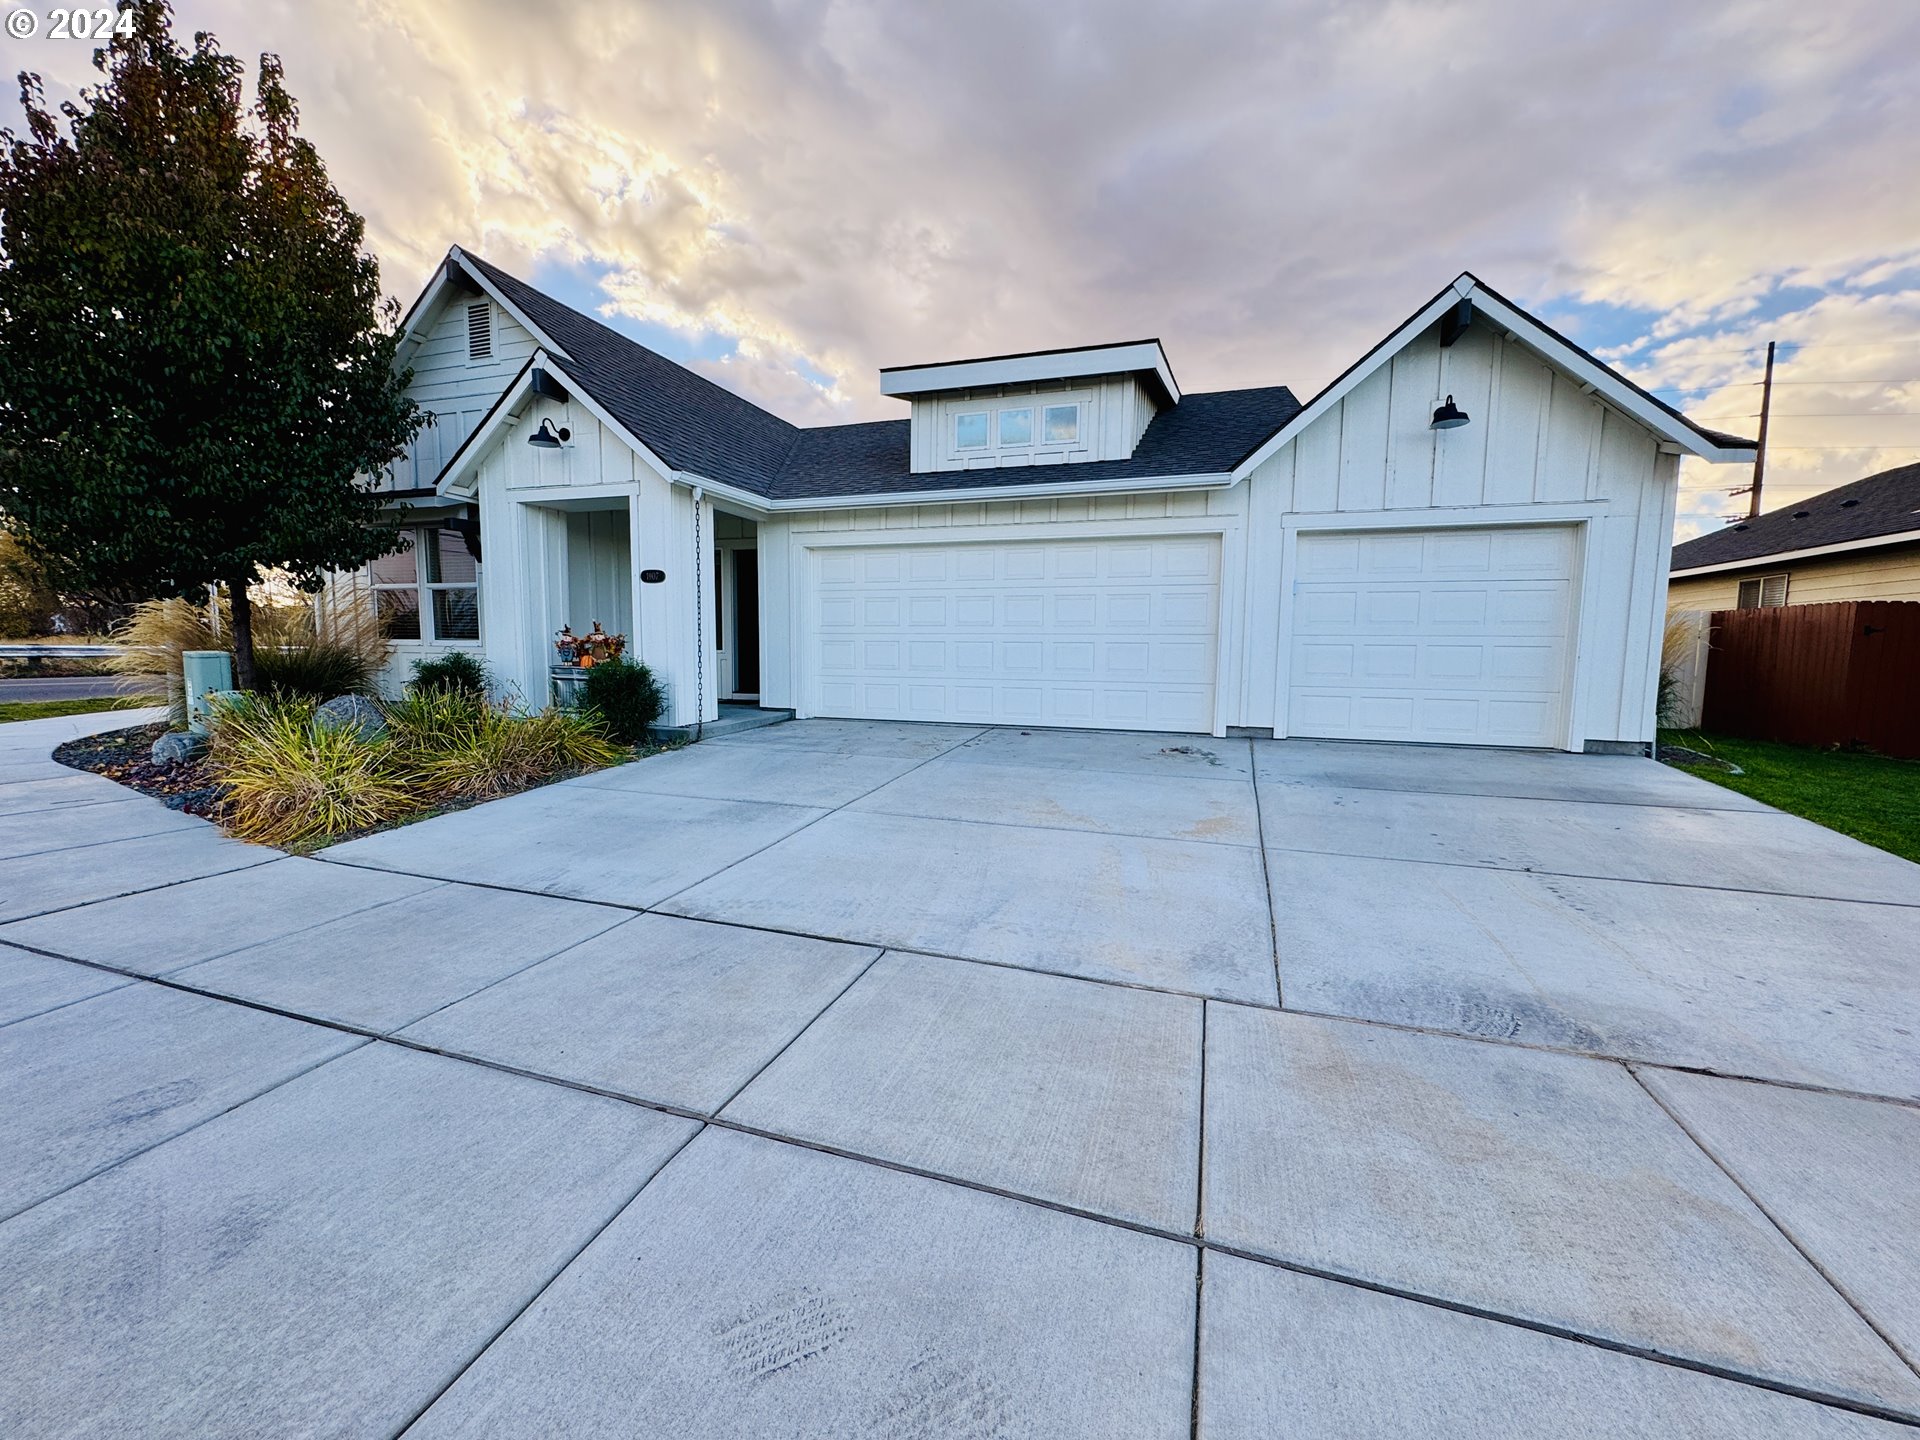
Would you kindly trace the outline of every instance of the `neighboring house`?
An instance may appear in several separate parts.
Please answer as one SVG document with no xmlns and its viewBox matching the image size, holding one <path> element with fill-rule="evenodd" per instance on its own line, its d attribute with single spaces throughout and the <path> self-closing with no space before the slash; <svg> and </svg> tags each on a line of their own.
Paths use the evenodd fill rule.
<svg viewBox="0 0 1920 1440">
<path fill-rule="evenodd" d="M 720 699 L 745 697 L 815 716 L 1605 749 L 1636 747 L 1650 740 L 1679 456 L 1748 461 L 1753 443 L 1698 427 L 1466 274 L 1462 275 L 1305 406 L 1282 386 L 1186 395 L 1157 340 L 885 369 L 879 387 L 905 404 L 907 419 L 797 428 L 457 248 L 408 316 L 402 350 L 422 406 L 438 417 L 392 480 L 393 505 L 420 543 L 363 575 L 397 628 L 394 684 L 418 656 L 460 646 L 483 653 L 504 689 L 543 703 L 557 628 L 622 630 L 670 688 L 670 723 L 715 717 Z"/>
<path fill-rule="evenodd" d="M 1855 600 L 1920 600 L 1920 463 L 1877 474 L 1686 542 L 1673 550 L 1668 603 L 1672 609 L 1711 611 Z"/>
</svg>

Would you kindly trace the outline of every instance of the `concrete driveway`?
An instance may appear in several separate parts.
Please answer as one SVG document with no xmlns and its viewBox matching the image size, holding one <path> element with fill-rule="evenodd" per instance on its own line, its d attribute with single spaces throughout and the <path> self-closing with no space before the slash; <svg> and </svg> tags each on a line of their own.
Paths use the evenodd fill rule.
<svg viewBox="0 0 1920 1440">
<path fill-rule="evenodd" d="M 1920 1269 L 1911 1208 L 1920 1187 L 1920 869 L 1645 760 L 818 721 L 754 731 L 295 859 L 236 844 L 104 782 L 47 765 L 51 722 L 0 728 L 0 1013 L 0 1317 L 0 1432 L 10 1435 L 811 1436 L 1898 1436 L 1920 1417 Z"/>
</svg>

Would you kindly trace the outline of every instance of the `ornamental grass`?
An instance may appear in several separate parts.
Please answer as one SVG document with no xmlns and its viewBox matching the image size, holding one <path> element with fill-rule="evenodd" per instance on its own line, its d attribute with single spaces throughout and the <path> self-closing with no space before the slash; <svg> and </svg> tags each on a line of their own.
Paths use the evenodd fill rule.
<svg viewBox="0 0 1920 1440">
<path fill-rule="evenodd" d="M 400 758 L 391 740 L 368 740 L 349 730 L 316 726 L 311 702 L 264 700 L 223 707 L 211 730 L 208 768 L 225 791 L 227 828 L 239 838 L 280 847 L 302 847 L 336 835 L 372 828 L 395 820 L 421 805 L 415 790 L 396 761 Z"/>
<path fill-rule="evenodd" d="M 268 696 L 222 707 L 214 721 L 208 762 L 212 777 L 225 791 L 225 824 L 239 838 L 286 848 L 308 848 L 344 836 L 388 825 L 425 811 L 503 796 L 574 773 L 620 762 L 632 752 L 609 739 L 596 716 L 552 709 L 527 715 L 457 690 L 424 690 L 385 706 L 388 733 L 369 739 L 352 729 L 317 726 L 312 702 Z"/>
<path fill-rule="evenodd" d="M 566 774 L 608 766 L 628 757 L 632 751 L 611 739 L 599 719 L 590 713 L 549 709 L 527 715 L 458 688 L 419 689 L 386 707 L 395 745 L 406 754 L 409 773 L 431 804 L 461 803 L 499 797 Z"/>
</svg>

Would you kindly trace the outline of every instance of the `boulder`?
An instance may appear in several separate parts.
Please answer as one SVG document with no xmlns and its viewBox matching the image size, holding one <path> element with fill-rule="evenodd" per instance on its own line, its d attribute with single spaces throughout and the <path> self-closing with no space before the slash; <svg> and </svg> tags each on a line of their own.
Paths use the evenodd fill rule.
<svg viewBox="0 0 1920 1440">
<path fill-rule="evenodd" d="M 164 767 L 168 767 L 196 759 L 205 753 L 209 741 L 205 734 L 188 732 L 168 732 L 155 740 L 151 749 L 151 759 L 154 764 Z"/>
<path fill-rule="evenodd" d="M 314 724 L 321 729 L 350 731 L 363 741 L 374 741 L 386 737 L 387 727 L 383 711 L 373 699 L 358 695 L 342 695 L 329 700 L 317 707 L 314 716 Z"/>
</svg>

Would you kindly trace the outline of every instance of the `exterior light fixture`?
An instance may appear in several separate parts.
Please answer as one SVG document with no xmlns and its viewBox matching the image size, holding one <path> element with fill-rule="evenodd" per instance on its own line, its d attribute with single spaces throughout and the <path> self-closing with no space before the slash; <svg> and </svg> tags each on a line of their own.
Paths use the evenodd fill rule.
<svg viewBox="0 0 1920 1440">
<path fill-rule="evenodd" d="M 1462 427 L 1469 423 L 1470 416 L 1455 405 L 1454 397 L 1449 393 L 1444 403 L 1434 410 L 1430 427 L 1435 430 L 1444 430 Z"/>
<path fill-rule="evenodd" d="M 551 419 L 543 419 L 535 433 L 528 437 L 527 443 L 532 446 L 544 449 L 558 449 L 571 438 L 571 431 L 564 427 L 555 430 Z"/>
</svg>

